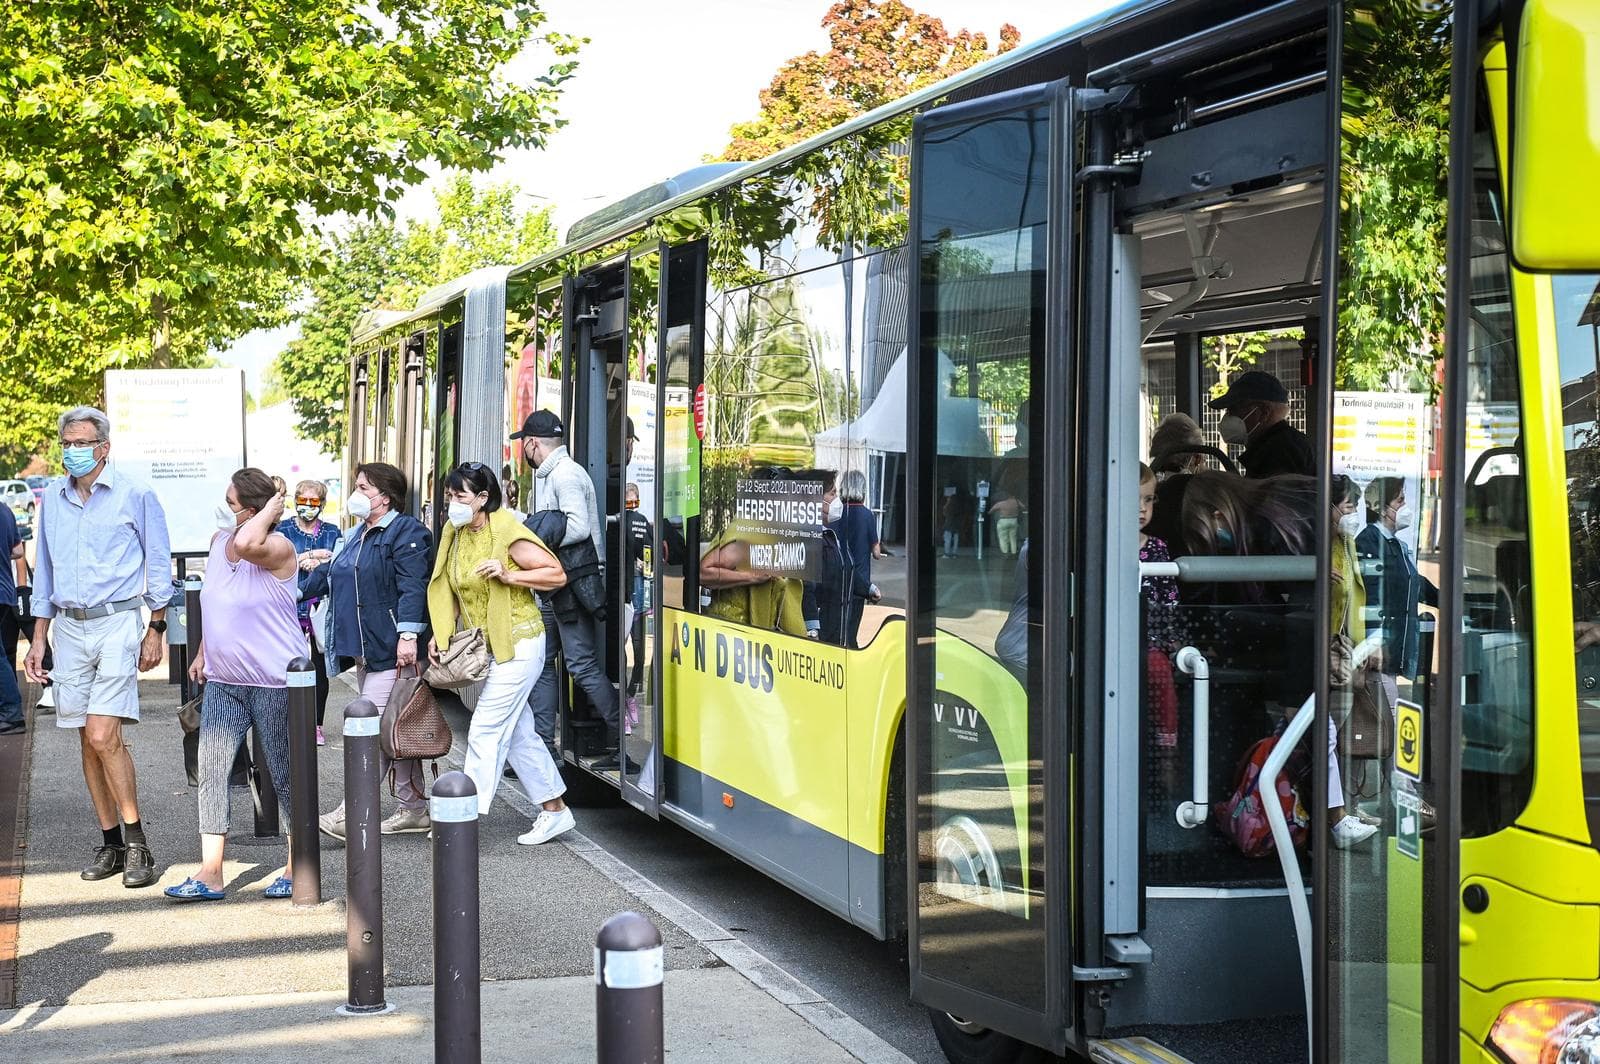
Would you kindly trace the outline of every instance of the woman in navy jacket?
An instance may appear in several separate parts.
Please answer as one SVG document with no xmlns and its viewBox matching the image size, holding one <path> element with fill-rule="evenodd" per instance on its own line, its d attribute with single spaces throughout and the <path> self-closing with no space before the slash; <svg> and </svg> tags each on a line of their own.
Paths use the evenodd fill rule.
<svg viewBox="0 0 1600 1064">
<path fill-rule="evenodd" d="M 418 644 L 427 645 L 426 587 L 431 571 L 432 536 L 418 520 L 403 512 L 407 488 L 403 472 L 387 463 L 365 463 L 356 469 L 355 490 L 345 505 L 358 524 L 342 536 L 330 561 L 301 575 L 300 597 L 329 596 L 330 608 L 324 623 L 324 643 L 341 668 L 355 665 L 360 692 L 382 712 L 401 669 L 417 668 Z M 395 791 L 402 807 L 382 824 L 384 834 L 430 830 L 421 762 L 409 760 L 395 762 Z M 323 832 L 344 839 L 343 805 L 319 819 Z M 380 772 L 387 773 L 390 765 L 381 759 Z"/>
</svg>

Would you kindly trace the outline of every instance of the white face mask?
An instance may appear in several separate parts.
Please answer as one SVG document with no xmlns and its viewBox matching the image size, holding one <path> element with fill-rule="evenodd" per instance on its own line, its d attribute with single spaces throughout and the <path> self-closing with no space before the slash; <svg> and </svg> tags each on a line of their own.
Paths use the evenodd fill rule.
<svg viewBox="0 0 1600 1064">
<path fill-rule="evenodd" d="M 1364 528 L 1364 522 L 1360 513 L 1352 513 L 1341 516 L 1339 520 L 1339 529 L 1345 536 L 1356 537 Z"/>
<path fill-rule="evenodd" d="M 827 520 L 830 522 L 836 522 L 843 516 L 845 505 L 842 500 L 838 498 L 834 498 L 829 504 Z"/>
<path fill-rule="evenodd" d="M 468 504 L 452 501 L 447 505 L 447 518 L 452 526 L 459 528 L 468 524 L 474 516 L 474 509 Z"/>
<path fill-rule="evenodd" d="M 1395 530 L 1397 531 L 1409 528 L 1412 524 L 1414 517 L 1412 506 L 1406 505 L 1397 510 L 1395 516 Z"/>
<path fill-rule="evenodd" d="M 1221 419 L 1218 427 L 1220 435 L 1226 443 L 1238 446 L 1248 443 L 1249 429 L 1243 418 L 1233 414 L 1228 414 Z"/>
<path fill-rule="evenodd" d="M 371 501 L 363 492 L 355 491 L 346 502 L 347 513 L 358 520 L 365 520 L 371 515 L 372 509 Z"/>
<path fill-rule="evenodd" d="M 215 511 L 216 523 L 219 530 L 226 532 L 234 531 L 238 524 L 238 515 L 226 503 L 218 505 Z"/>
</svg>

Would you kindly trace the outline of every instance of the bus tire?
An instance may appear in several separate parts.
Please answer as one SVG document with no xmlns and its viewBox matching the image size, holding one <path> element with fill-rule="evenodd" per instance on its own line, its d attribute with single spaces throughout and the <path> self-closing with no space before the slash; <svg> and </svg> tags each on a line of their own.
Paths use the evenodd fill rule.
<svg viewBox="0 0 1600 1064">
<path fill-rule="evenodd" d="M 929 1015 L 936 1038 L 951 1064 L 1033 1064 L 1043 1059 L 1042 1050 L 995 1031 L 970 1024 L 944 1011 L 930 1008 Z"/>
</svg>

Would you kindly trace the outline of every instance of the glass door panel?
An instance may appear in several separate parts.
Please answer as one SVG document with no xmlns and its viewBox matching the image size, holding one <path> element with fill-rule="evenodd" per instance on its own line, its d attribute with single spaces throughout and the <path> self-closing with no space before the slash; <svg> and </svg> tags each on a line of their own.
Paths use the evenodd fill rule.
<svg viewBox="0 0 1600 1064">
<path fill-rule="evenodd" d="M 915 613 L 910 720 L 913 997 L 973 1023 L 1042 1044 L 1057 1037 L 1065 1008 L 1065 958 L 1051 947 L 1066 938 L 1060 920 L 1069 877 L 1045 858 L 1052 848 L 1045 834 L 1047 802 L 1064 803 L 1065 759 L 1048 757 L 1047 743 L 1068 715 L 1064 686 L 1046 682 L 1043 560 L 1065 564 L 1045 521 L 1045 463 L 1030 460 L 1044 433 L 1044 388 L 1065 379 L 1066 366 L 1047 366 L 1046 303 L 1065 296 L 1047 284 L 1046 264 L 1059 220 L 1051 217 L 1052 156 L 1063 156 L 1058 90 L 1042 86 L 966 106 L 935 110 L 919 119 L 913 145 L 913 230 L 920 267 L 912 422 L 920 431 L 913 482 L 925 503 L 912 509 L 921 531 L 912 537 Z M 1049 491 L 1069 491 L 1055 466 Z"/>
</svg>

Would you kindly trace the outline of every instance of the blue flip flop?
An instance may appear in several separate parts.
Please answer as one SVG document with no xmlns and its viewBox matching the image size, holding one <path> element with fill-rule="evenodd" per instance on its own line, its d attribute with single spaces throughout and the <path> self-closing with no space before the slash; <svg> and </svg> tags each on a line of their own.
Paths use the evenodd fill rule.
<svg viewBox="0 0 1600 1064">
<path fill-rule="evenodd" d="M 202 882 L 192 878 L 186 878 L 183 883 L 176 886 L 166 888 L 163 893 L 168 897 L 180 902 L 209 901 L 223 900 L 225 896 L 224 892 L 214 890 Z"/>
<path fill-rule="evenodd" d="M 292 897 L 292 882 L 290 878 L 283 876 L 278 876 L 264 891 L 264 897 L 271 899 L 284 899 Z"/>
</svg>

